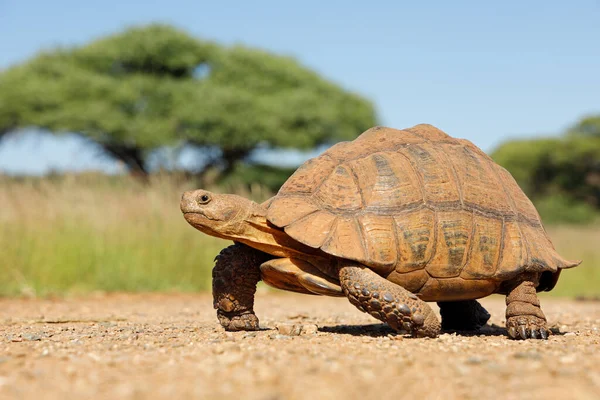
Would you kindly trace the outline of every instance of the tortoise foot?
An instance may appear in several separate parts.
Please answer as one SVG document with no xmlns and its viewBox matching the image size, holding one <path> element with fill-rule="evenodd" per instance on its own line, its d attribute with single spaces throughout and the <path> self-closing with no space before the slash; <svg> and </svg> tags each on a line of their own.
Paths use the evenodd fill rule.
<svg viewBox="0 0 600 400">
<path fill-rule="evenodd" d="M 351 303 L 360 310 L 386 323 L 396 331 L 410 334 L 414 337 L 437 337 L 440 330 L 440 324 L 432 309 L 423 301 L 413 294 L 400 286 L 394 284 L 383 278 L 368 268 L 355 264 L 351 264 L 340 269 L 340 280 L 342 288 Z"/>
<path fill-rule="evenodd" d="M 478 330 L 486 324 L 490 317 L 490 315 L 480 303 L 475 300 L 468 300 L 466 301 L 438 302 L 438 306 L 440 307 L 440 314 L 442 318 L 442 329 L 446 331 L 471 331 Z"/>
<path fill-rule="evenodd" d="M 535 316 L 516 316 L 508 318 L 506 325 L 507 326 L 508 336 L 512 339 L 522 340 L 529 339 L 546 339 L 551 335 L 551 331 L 547 328 L 546 320 Z"/>
<path fill-rule="evenodd" d="M 259 330 L 259 323 L 253 309 L 256 286 L 260 279 L 260 264 L 266 261 L 271 256 L 241 244 L 235 244 L 222 250 L 216 259 L 216 263 L 213 269 L 213 305 L 217 312 L 217 316 L 220 323 L 227 331 L 252 330 Z"/>
<path fill-rule="evenodd" d="M 533 275 L 529 278 L 517 283 L 509 293 L 506 299 L 507 306 L 506 313 L 506 325 L 509 337 L 513 339 L 547 339 L 551 333 L 547 326 L 546 318 L 541 309 L 539 300 L 536 293 L 536 276 Z"/>
<path fill-rule="evenodd" d="M 254 313 L 244 313 L 240 314 L 232 313 L 227 313 L 219 310 L 217 313 L 217 316 L 220 323 L 226 331 L 255 331 L 260 329 L 259 325 L 259 321 Z"/>
</svg>

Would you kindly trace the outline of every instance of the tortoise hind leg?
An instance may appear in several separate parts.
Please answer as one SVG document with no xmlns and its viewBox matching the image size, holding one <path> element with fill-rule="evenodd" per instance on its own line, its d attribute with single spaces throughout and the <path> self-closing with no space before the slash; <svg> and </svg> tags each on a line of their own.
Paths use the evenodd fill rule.
<svg viewBox="0 0 600 400">
<path fill-rule="evenodd" d="M 342 288 L 351 303 L 360 310 L 388 324 L 397 331 L 406 331 L 417 337 L 429 336 L 436 337 L 440 329 L 439 321 L 431 308 L 416 296 L 402 287 L 383 278 L 371 270 L 359 264 L 346 262 L 340 265 L 340 280 Z"/>
<path fill-rule="evenodd" d="M 516 282 L 511 290 L 509 290 L 506 300 L 507 307 L 506 312 L 506 325 L 509 337 L 513 339 L 547 339 L 551 332 L 547 327 L 547 323 L 546 318 L 540 307 L 540 303 L 536 291 L 536 287 L 538 279 L 534 274 L 522 277 L 522 280 Z"/>
<path fill-rule="evenodd" d="M 439 302 L 437 303 L 440 308 L 440 313 L 442 321 L 442 330 L 467 331 L 478 330 L 486 324 L 490 317 L 490 315 L 480 303 L 475 300 L 468 300 L 464 301 L 459 301 Z"/>
</svg>

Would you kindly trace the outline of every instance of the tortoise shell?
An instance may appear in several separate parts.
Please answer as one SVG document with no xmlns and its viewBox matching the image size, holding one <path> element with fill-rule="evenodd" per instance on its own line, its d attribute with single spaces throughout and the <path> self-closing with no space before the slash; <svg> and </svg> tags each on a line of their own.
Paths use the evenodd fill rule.
<svg viewBox="0 0 600 400">
<path fill-rule="evenodd" d="M 268 205 L 267 219 L 299 242 L 334 256 L 359 262 L 424 298 L 440 298 L 435 293 L 445 289 L 458 292 L 479 291 L 482 296 L 496 291 L 498 283 L 528 271 L 557 273 L 561 269 L 578 265 L 558 255 L 544 229 L 536 209 L 510 174 L 469 141 L 453 138 L 433 126 L 424 124 L 403 130 L 378 127 L 369 129 L 353 141 L 338 143 L 320 156 L 306 162 L 286 182 Z M 454 298 L 450 292 L 445 298 Z"/>
</svg>

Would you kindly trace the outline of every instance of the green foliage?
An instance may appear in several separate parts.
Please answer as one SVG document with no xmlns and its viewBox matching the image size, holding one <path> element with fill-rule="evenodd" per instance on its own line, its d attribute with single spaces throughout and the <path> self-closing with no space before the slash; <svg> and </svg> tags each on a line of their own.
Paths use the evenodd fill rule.
<svg viewBox="0 0 600 400">
<path fill-rule="evenodd" d="M 268 165 L 257 164 L 253 165 L 245 164 L 238 164 L 235 170 L 228 176 L 221 181 L 219 185 L 230 188 L 237 188 L 244 185 L 250 187 L 254 183 L 258 182 L 271 193 L 276 193 L 283 184 L 292 174 L 297 168 L 281 168 Z"/>
<path fill-rule="evenodd" d="M 590 224 L 595 223 L 600 215 L 596 209 L 586 203 L 576 201 L 569 197 L 562 194 L 539 198 L 535 203 L 537 209 L 545 224 L 558 224 L 562 223 L 571 224 Z"/>
<path fill-rule="evenodd" d="M 570 129 L 569 132 L 572 135 L 591 136 L 600 138 L 600 115 L 590 115 L 583 118 Z"/>
<path fill-rule="evenodd" d="M 150 25 L 100 39 L 80 48 L 60 49 L 40 54 L 22 65 L 15 66 L 0 74 L 0 133 L 20 127 L 37 126 L 56 132 L 77 132 L 104 146 L 107 151 L 134 169 L 145 170 L 144 157 L 147 152 L 158 147 L 191 143 L 198 146 L 218 147 L 223 151 L 207 165 L 232 169 L 237 161 L 242 160 L 259 144 L 275 147 L 311 148 L 322 143 L 351 139 L 376 123 L 373 107 L 367 100 L 340 88 L 300 65 L 294 59 L 240 46 L 224 47 L 192 37 L 181 31 L 165 25 Z"/>
<path fill-rule="evenodd" d="M 512 141 L 503 144 L 491 155 L 495 160 L 509 170 L 523 189 L 533 200 L 545 220 L 556 222 L 587 222 L 597 216 L 600 206 L 600 136 L 577 133 L 572 133 L 562 137 Z M 588 117 L 578 125 L 587 126 Z"/>
</svg>

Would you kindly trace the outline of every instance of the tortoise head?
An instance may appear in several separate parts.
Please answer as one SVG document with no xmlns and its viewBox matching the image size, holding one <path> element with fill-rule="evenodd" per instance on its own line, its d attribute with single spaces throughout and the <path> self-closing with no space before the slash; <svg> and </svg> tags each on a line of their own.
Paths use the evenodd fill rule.
<svg viewBox="0 0 600 400">
<path fill-rule="evenodd" d="M 180 207 L 186 221 L 195 228 L 209 235 L 227 239 L 233 239 L 245 236 L 245 232 L 248 228 L 246 222 L 250 214 L 259 206 L 255 203 L 240 196 L 228 194 L 217 194 L 205 190 L 199 189 L 200 190 L 187 191 L 183 193 L 180 204 Z"/>
</svg>

